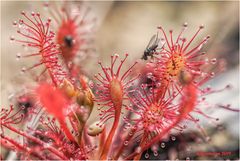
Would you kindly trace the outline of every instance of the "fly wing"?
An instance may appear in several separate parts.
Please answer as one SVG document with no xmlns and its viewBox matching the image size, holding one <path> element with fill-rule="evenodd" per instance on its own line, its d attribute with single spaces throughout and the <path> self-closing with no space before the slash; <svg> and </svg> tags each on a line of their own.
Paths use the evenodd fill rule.
<svg viewBox="0 0 240 161">
<path fill-rule="evenodd" d="M 157 38 L 156 36 L 156 40 L 155 40 L 153 44 L 152 42 L 152 45 L 148 48 L 151 50 L 156 50 L 156 48 L 157 48 L 159 44 L 160 38 Z"/>
<path fill-rule="evenodd" d="M 150 48 L 148 47 L 154 45 L 155 40 L 154 42 L 155 38 L 156 40 L 157 35 L 156 34 L 152 36 L 146 48 Z"/>
<path fill-rule="evenodd" d="M 156 42 L 155 43 L 155 44 L 159 44 L 160 38 L 157 38 Z"/>
<path fill-rule="evenodd" d="M 160 39 L 159 37 L 158 39 L 158 33 L 157 31 L 156 39 L 153 45 L 156 46 L 158 46 Z"/>
<path fill-rule="evenodd" d="M 166 42 L 161 41 L 159 37 L 158 42 L 158 48 L 159 46 L 158 50 L 159 49 L 163 48 Z M 159 42 L 160 42 L 160 43 L 159 44 Z"/>
</svg>

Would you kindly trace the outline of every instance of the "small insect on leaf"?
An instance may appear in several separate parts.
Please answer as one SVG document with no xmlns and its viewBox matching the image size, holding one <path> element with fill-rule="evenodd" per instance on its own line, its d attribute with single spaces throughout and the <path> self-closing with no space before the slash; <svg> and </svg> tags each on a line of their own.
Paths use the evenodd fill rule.
<svg viewBox="0 0 240 161">
<path fill-rule="evenodd" d="M 66 35 L 64 38 L 64 43 L 67 47 L 71 48 L 73 45 L 73 37 L 70 35 Z"/>
</svg>

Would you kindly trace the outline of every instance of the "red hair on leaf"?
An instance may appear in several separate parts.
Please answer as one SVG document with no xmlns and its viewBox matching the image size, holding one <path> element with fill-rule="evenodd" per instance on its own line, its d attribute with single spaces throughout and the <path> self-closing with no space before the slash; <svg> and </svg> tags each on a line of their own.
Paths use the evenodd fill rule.
<svg viewBox="0 0 240 161">
<path fill-rule="evenodd" d="M 53 2 L 51 3 L 45 3 L 44 5 L 48 10 L 50 14 L 54 19 L 56 23 L 56 40 L 59 45 L 60 45 L 60 49 L 62 53 L 63 58 L 66 63 L 72 62 L 76 55 L 80 52 L 84 53 L 85 54 L 81 56 L 87 58 L 88 57 L 90 53 L 88 52 L 91 50 L 95 50 L 92 44 L 93 44 L 94 40 L 93 38 L 94 32 L 95 34 L 94 28 L 96 24 L 96 19 L 91 12 L 91 8 L 87 6 L 84 2 L 79 2 L 81 3 L 79 6 L 76 4 L 73 5 L 66 1 L 64 1 L 61 5 L 53 4 Z"/>
<path fill-rule="evenodd" d="M 44 65 L 44 69 L 41 73 L 40 76 L 47 71 L 48 71 L 53 83 L 57 86 L 59 85 L 66 76 L 66 73 L 63 68 L 60 64 L 58 59 L 58 55 L 62 53 L 58 50 L 58 47 L 53 41 L 55 34 L 55 33 L 50 30 L 50 27 L 51 19 L 48 19 L 47 22 L 44 22 L 41 17 L 39 13 L 36 13 L 32 12 L 30 16 L 28 15 L 23 11 L 21 13 L 26 20 L 20 19 L 19 22 L 14 21 L 14 26 L 17 26 L 19 30 L 16 32 L 23 38 L 27 40 L 16 39 L 13 37 L 11 37 L 11 40 L 14 41 L 21 43 L 33 49 L 37 52 L 31 54 L 25 55 L 18 55 L 19 59 L 21 57 L 26 57 L 39 56 L 41 57 L 40 61 L 31 67 L 22 69 L 23 72 L 37 67 L 41 65 Z"/>
<path fill-rule="evenodd" d="M 136 61 L 127 71 L 122 74 L 121 73 L 121 69 L 128 56 L 128 54 L 126 54 L 125 59 L 121 60 L 120 64 L 116 70 L 115 72 L 114 70 L 114 66 L 117 60 L 118 56 L 119 55 L 111 56 L 111 65 L 108 69 L 108 67 L 103 67 L 102 63 L 100 61 L 99 64 L 102 68 L 103 74 L 99 73 L 95 77 L 99 83 L 96 84 L 97 90 L 96 95 L 97 93 L 96 101 L 101 107 L 98 109 L 101 110 L 100 116 L 100 121 L 99 126 L 102 126 L 108 120 L 112 118 L 114 118 L 113 126 L 112 127 L 104 145 L 105 148 L 102 151 L 100 159 L 102 160 L 106 160 L 108 155 L 109 150 L 112 142 L 113 137 L 118 126 L 121 112 L 124 98 L 125 99 L 127 99 L 127 91 L 128 87 L 139 77 L 136 77 L 130 80 L 126 80 L 132 71 L 133 67 L 138 63 Z M 108 107 L 108 109 L 106 110 L 102 110 L 103 107 Z"/>
<path fill-rule="evenodd" d="M 160 133 L 157 134 L 157 135 L 147 142 L 143 142 L 143 144 L 139 146 L 136 150 L 136 151 L 129 155 L 124 159 L 129 160 L 137 156 L 143 152 L 147 149 L 152 145 L 157 142 L 161 140 L 163 136 L 165 136 L 171 130 L 178 125 L 181 121 L 185 119 L 189 113 L 193 110 L 196 104 L 197 98 L 197 90 L 195 86 L 191 83 L 187 84 L 189 85 L 184 86 L 183 94 L 181 98 L 181 102 L 179 106 L 179 113 L 175 120 L 168 126 L 162 128 Z"/>
<path fill-rule="evenodd" d="M 173 91 L 169 88 L 175 89 L 181 92 L 182 88 L 181 81 L 180 83 L 178 78 L 183 70 L 190 73 L 194 78 L 198 78 L 202 77 L 203 80 L 206 77 L 210 77 L 212 73 L 206 73 L 203 69 L 207 63 L 205 59 L 202 59 L 206 52 L 200 52 L 203 46 L 208 40 L 211 36 L 207 36 L 194 47 L 190 48 L 194 40 L 196 39 L 200 32 L 204 27 L 201 25 L 194 35 L 190 38 L 189 42 L 186 38 L 182 37 L 184 32 L 187 28 L 187 24 L 185 23 L 181 31 L 174 42 L 173 37 L 173 30 L 169 30 L 170 37 L 169 39 L 166 33 L 162 27 L 157 27 L 163 35 L 163 40 L 165 40 L 165 43 L 161 50 L 156 54 L 160 55 L 155 62 L 151 62 L 157 65 L 154 73 L 160 81 L 161 85 L 158 96 L 160 97 L 160 92 L 166 88 L 170 90 L 168 92 Z M 211 62 L 214 64 L 216 63 L 215 57 Z"/>
</svg>

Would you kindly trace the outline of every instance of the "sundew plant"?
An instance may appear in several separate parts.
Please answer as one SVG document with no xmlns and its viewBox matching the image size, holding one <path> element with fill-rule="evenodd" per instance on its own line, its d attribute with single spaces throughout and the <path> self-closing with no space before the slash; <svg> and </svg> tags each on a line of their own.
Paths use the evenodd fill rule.
<svg viewBox="0 0 240 161">
<path fill-rule="evenodd" d="M 215 137 L 213 131 L 224 134 L 224 125 L 221 120 L 223 115 L 212 115 L 211 111 L 229 112 L 237 116 L 240 108 L 230 104 L 225 100 L 214 103 L 207 98 L 212 96 L 217 97 L 223 93 L 230 93 L 234 88 L 229 81 L 219 86 L 209 86 L 226 71 L 228 61 L 222 57 L 207 53 L 216 51 L 207 46 L 212 43 L 211 36 L 202 31 L 209 25 L 181 23 L 175 30 L 167 28 L 169 21 L 160 20 L 159 25 L 151 26 L 153 35 L 149 35 L 144 46 L 138 46 L 143 51 L 134 53 L 126 52 L 122 53 L 115 50 L 105 58 L 101 58 L 102 53 L 98 50 L 103 43 L 98 43 L 98 35 L 102 36 L 100 41 L 105 42 L 105 37 L 97 32 L 101 27 L 100 18 L 97 13 L 98 8 L 86 2 L 57 1 L 55 2 L 39 2 L 37 6 L 32 5 L 21 11 L 9 27 L 13 27 L 14 31 L 10 36 L 10 40 L 5 40 L 12 46 L 18 46 L 20 50 L 17 54 L 8 49 L 8 54 L 16 54 L 16 62 L 28 62 L 19 69 L 18 76 L 13 76 L 15 80 L 23 78 L 32 81 L 23 81 L 20 88 L 12 84 L 12 92 L 8 105 L 1 104 L 0 119 L 1 159 L 16 160 L 150 160 L 158 160 L 225 159 L 239 159 L 238 149 L 219 149 L 210 144 Z M 190 144 L 195 146 L 199 145 L 199 150 L 191 148 Z M 109 29 L 107 37 L 114 36 Z M 106 47 L 114 48 L 113 44 L 109 43 Z M 202 148 L 199 144 L 205 144 L 208 148 Z M 121 5 L 121 2 L 116 2 L 113 6 Z M 92 61 L 92 66 L 86 66 Z"/>
</svg>

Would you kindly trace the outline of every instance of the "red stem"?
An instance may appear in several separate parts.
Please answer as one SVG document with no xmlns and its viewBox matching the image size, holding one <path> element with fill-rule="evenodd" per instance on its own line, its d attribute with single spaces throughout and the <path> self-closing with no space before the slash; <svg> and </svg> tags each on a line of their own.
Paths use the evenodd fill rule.
<svg viewBox="0 0 240 161">
<path fill-rule="evenodd" d="M 20 144 L 14 140 L 8 137 L 1 135 L 1 145 L 3 145 L 8 148 L 14 150 L 18 149 L 16 150 L 20 151 L 25 152 L 42 160 L 46 160 L 46 158 L 45 158 L 38 153 L 34 151 L 29 149 L 29 148 L 24 146 Z M 4 143 L 4 140 L 10 143 L 11 143 L 11 145 L 7 145 L 7 143 Z M 16 147 L 13 147 L 14 146 Z"/>
<path fill-rule="evenodd" d="M 128 135 L 127 138 L 122 141 L 119 149 L 117 153 L 113 159 L 115 160 L 119 160 L 118 159 L 122 153 L 123 150 L 125 145 L 124 144 L 125 140 L 126 141 L 130 142 L 128 141 L 131 140 L 131 139 L 134 135 L 137 129 L 138 128 L 133 128 L 132 132 L 131 130 L 132 134 L 133 135 Z"/>
<path fill-rule="evenodd" d="M 48 143 L 45 143 L 39 139 L 30 135 L 27 134 L 22 131 L 18 130 L 13 127 L 6 124 L 1 124 L 10 130 L 20 135 L 25 137 L 30 140 L 44 147 L 56 155 L 63 160 L 67 160 L 69 158 L 67 158 L 61 153 L 56 149 L 54 147 L 50 146 L 44 146 Z"/>
<path fill-rule="evenodd" d="M 104 144 L 106 135 L 106 129 L 105 126 L 100 136 L 99 147 L 98 153 L 99 152 L 100 154 L 103 148 L 104 148 Z"/>
<path fill-rule="evenodd" d="M 59 122 L 65 134 L 70 141 L 75 141 L 74 137 L 73 137 L 68 128 L 66 125 L 66 123 L 60 119 L 59 118 Z"/>
<path fill-rule="evenodd" d="M 118 110 L 116 110 L 115 113 L 115 117 L 113 125 L 110 132 L 104 145 L 104 148 L 101 154 L 100 159 L 101 160 L 107 160 L 108 153 L 111 146 L 112 140 L 113 138 L 119 123 L 120 115 L 120 111 L 122 105 L 116 108 L 113 109 L 120 109 Z"/>
<path fill-rule="evenodd" d="M 142 148 L 141 149 L 144 147 L 146 136 L 147 138 L 147 134 L 145 133 L 144 133 L 142 138 L 141 141 L 140 145 L 138 145 Z M 144 151 L 141 151 L 141 152 L 137 154 L 134 158 L 134 161 L 137 161 L 141 159 L 142 153 Z"/>
</svg>

